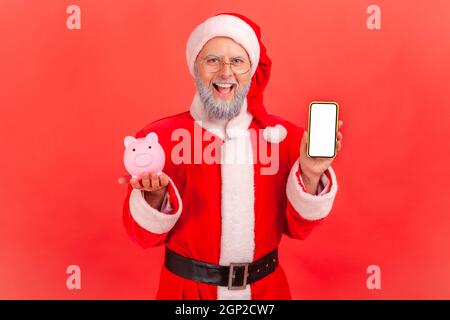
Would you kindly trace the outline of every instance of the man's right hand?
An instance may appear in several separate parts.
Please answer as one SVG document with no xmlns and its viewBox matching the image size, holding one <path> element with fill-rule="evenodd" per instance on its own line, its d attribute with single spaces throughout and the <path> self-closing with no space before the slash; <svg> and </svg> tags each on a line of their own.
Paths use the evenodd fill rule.
<svg viewBox="0 0 450 320">
<path fill-rule="evenodd" d="M 147 172 L 140 175 L 139 179 L 132 179 L 129 175 L 120 177 L 118 180 L 118 183 L 123 185 L 129 183 L 134 189 L 138 189 L 144 191 L 144 195 L 146 200 L 149 205 L 158 210 L 160 210 L 161 206 L 169 180 L 168 176 L 164 173 L 161 173 L 159 176 L 155 173 L 148 174 Z"/>
</svg>

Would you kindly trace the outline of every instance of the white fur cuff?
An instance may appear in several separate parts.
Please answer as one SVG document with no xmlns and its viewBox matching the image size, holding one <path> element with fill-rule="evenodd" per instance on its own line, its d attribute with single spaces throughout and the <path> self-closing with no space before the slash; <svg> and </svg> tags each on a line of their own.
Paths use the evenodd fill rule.
<svg viewBox="0 0 450 320">
<path fill-rule="evenodd" d="M 178 207 L 176 212 L 172 214 L 163 213 L 168 206 L 163 204 L 163 212 L 157 210 L 153 208 L 148 204 L 143 195 L 141 190 L 137 189 L 132 189 L 129 200 L 129 206 L 131 215 L 138 225 L 150 232 L 157 234 L 162 234 L 171 230 L 180 216 L 182 209 L 182 202 L 178 191 L 171 180 L 170 181 L 171 186 L 167 188 L 173 187 L 173 188 L 178 199 Z"/>
<path fill-rule="evenodd" d="M 299 169 L 299 160 L 297 160 L 290 171 L 286 188 L 286 192 L 288 200 L 295 210 L 299 213 L 301 217 L 307 220 L 318 220 L 327 216 L 331 210 L 337 191 L 338 186 L 334 171 L 330 166 L 327 170 L 331 180 L 327 176 L 327 171 L 321 177 L 321 181 L 324 186 L 322 191 L 317 195 L 313 195 L 305 192 L 299 182 L 296 174 Z"/>
</svg>

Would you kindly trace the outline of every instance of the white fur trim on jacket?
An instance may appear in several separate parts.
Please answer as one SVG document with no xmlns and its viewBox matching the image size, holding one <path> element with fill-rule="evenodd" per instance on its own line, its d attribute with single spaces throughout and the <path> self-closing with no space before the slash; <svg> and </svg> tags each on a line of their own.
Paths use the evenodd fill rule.
<svg viewBox="0 0 450 320">
<path fill-rule="evenodd" d="M 222 146 L 221 176 L 222 180 L 221 201 L 221 242 L 220 259 L 219 264 L 227 266 L 231 263 L 244 263 L 253 261 L 255 245 L 254 185 L 254 174 L 253 153 L 250 136 L 248 130 L 236 129 L 234 133 L 226 136 L 233 137 L 226 140 Z M 228 287 L 218 287 L 218 300 L 247 300 L 251 299 L 251 288 L 248 283 L 244 289 L 238 290 L 229 290 Z M 231 133 L 229 128 L 226 133 Z"/>
<path fill-rule="evenodd" d="M 197 92 L 193 100 L 190 111 L 196 123 L 210 132 L 219 136 L 224 142 L 221 146 L 221 220 L 221 235 L 219 264 L 227 266 L 231 263 L 238 263 L 253 262 L 255 246 L 254 185 L 254 168 L 253 151 L 250 133 L 248 129 L 252 121 L 252 115 L 247 112 L 247 102 L 245 98 L 239 115 L 227 122 L 213 120 L 208 118 Z M 247 285 L 243 290 L 230 290 L 226 287 L 218 286 L 217 291 L 218 300 L 251 300 L 251 286 Z"/>
<path fill-rule="evenodd" d="M 166 214 L 171 208 L 169 201 L 168 192 L 166 192 L 166 195 L 162 205 L 162 211 L 158 211 L 150 206 L 145 199 L 142 191 L 138 189 L 132 189 L 129 200 L 129 206 L 131 215 L 138 225 L 150 232 L 157 234 L 162 234 L 171 230 L 180 216 L 182 211 L 182 200 L 172 180 L 170 180 L 178 199 L 179 207 L 176 213 L 170 214 Z"/>
<path fill-rule="evenodd" d="M 251 62 L 251 77 L 254 74 L 259 63 L 260 49 L 259 43 L 256 35 L 252 27 L 238 17 L 231 15 L 221 14 L 207 19 L 196 27 L 192 32 L 187 42 L 186 51 L 186 57 L 188 66 L 191 74 L 194 76 L 194 65 L 198 54 L 206 43 L 206 42 L 215 37 L 223 36 L 224 37 L 229 37 L 244 47 L 248 54 Z"/>
<path fill-rule="evenodd" d="M 327 216 L 331 210 L 338 188 L 336 177 L 334 171 L 331 166 L 328 168 L 331 178 L 331 189 L 330 186 L 330 182 L 325 172 L 321 177 L 321 182 L 323 185 L 323 190 L 319 190 L 319 194 L 315 196 L 304 191 L 298 181 L 296 174 L 299 168 L 299 158 L 293 166 L 290 172 L 286 188 L 286 192 L 288 200 L 295 210 L 299 213 L 301 217 L 307 220 L 316 220 L 321 219 Z"/>
</svg>

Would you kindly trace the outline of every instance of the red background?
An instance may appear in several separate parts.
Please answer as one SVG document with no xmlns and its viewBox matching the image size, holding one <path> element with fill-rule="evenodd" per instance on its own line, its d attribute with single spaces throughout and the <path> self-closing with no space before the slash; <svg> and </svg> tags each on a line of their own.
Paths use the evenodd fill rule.
<svg viewBox="0 0 450 320">
<path fill-rule="evenodd" d="M 254 19 L 262 28 L 263 40 L 273 61 L 272 78 L 266 90 L 265 101 L 269 111 L 306 127 L 308 103 L 313 100 L 337 101 L 340 105 L 343 128 L 343 149 L 333 163 L 340 187 L 329 220 L 303 241 L 282 239 L 280 257 L 289 279 L 294 299 L 337 299 L 450 298 L 449 177 L 450 136 L 448 93 L 450 86 L 450 1 L 281 0 L 273 1 L 151 1 L 137 0 L 55 1 L 1 0 L 0 5 L 0 78 L 1 137 L 0 178 L 0 298 L 119 299 L 153 299 L 156 292 L 163 255 L 163 247 L 143 250 L 127 237 L 121 218 L 125 188 L 116 182 L 124 172 L 122 160 L 124 136 L 133 134 L 152 120 L 188 110 L 195 88 L 185 62 L 185 46 L 188 36 L 195 26 L 209 16 L 224 11 L 239 12 Z M 72 263 L 81 267 L 81 290 L 67 290 L 65 269 Z M 366 8 L 373 2 L 381 7 L 381 30 L 368 30 Z M 75 3 L 81 7 L 81 30 L 68 30 L 66 7 Z M 381 267 L 381 290 L 368 290 L 366 267 L 373 264 Z"/>
</svg>

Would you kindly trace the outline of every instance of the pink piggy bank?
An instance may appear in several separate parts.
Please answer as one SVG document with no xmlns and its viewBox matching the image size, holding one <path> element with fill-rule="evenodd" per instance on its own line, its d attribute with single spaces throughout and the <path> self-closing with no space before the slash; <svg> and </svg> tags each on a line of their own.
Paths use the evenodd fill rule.
<svg viewBox="0 0 450 320">
<path fill-rule="evenodd" d="M 165 163 L 165 154 L 163 148 L 159 143 L 157 134 L 153 132 L 149 132 L 146 137 L 137 139 L 131 136 L 125 137 L 124 142 L 125 147 L 124 156 L 124 164 L 126 169 L 133 178 L 138 178 L 142 173 L 147 172 L 161 174 Z"/>
</svg>

